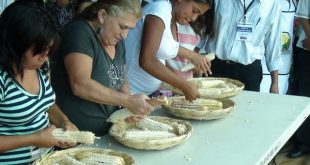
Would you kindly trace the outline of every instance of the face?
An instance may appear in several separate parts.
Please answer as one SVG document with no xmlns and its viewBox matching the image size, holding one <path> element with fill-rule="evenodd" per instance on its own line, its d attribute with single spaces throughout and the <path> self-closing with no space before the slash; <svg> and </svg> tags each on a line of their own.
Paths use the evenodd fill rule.
<svg viewBox="0 0 310 165">
<path fill-rule="evenodd" d="M 190 23 L 190 22 L 194 22 L 197 18 L 200 15 L 204 14 L 210 7 L 207 3 L 198 3 L 193 0 L 177 0 L 177 1 L 174 6 L 174 15 L 175 19 L 179 24 L 186 25 Z"/>
<path fill-rule="evenodd" d="M 43 64 L 45 62 L 48 60 L 49 50 L 50 52 L 50 47 L 49 47 L 41 53 L 37 54 L 33 54 L 33 47 L 32 47 L 28 49 L 24 55 L 24 69 L 35 70 L 40 68 Z"/>
<path fill-rule="evenodd" d="M 105 15 L 103 25 L 100 32 L 100 37 L 104 45 L 109 46 L 115 45 L 120 41 L 125 39 L 126 38 L 129 31 L 131 29 L 135 27 L 137 20 L 137 19 L 134 15 L 130 14 L 122 14 L 119 16 L 111 16 Z"/>
</svg>

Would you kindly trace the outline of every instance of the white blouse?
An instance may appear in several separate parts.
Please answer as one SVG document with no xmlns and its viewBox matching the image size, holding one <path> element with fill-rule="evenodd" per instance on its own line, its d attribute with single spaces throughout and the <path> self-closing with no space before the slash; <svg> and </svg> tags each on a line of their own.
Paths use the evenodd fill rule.
<svg viewBox="0 0 310 165">
<path fill-rule="evenodd" d="M 168 1 L 155 1 L 144 7 L 143 12 L 143 17 L 139 19 L 137 23 L 135 28 L 130 31 L 126 40 L 125 39 L 127 69 L 127 74 L 130 90 L 132 94 L 141 93 L 148 95 L 152 94 L 155 91 L 160 87 L 161 81 L 148 73 L 142 68 L 139 65 L 139 61 L 141 45 L 142 34 L 144 25 L 145 15 L 153 15 L 159 17 L 163 22 L 165 27 L 159 49 L 156 55 L 159 61 L 165 64 L 165 60 L 174 58 L 177 54 L 179 49 L 179 42 L 175 41 L 172 34 L 170 27 L 172 15 L 172 4 Z"/>
</svg>

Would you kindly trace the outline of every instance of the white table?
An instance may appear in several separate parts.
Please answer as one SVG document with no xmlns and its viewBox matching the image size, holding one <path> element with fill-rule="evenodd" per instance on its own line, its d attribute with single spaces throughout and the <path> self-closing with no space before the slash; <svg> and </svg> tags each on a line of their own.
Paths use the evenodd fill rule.
<svg viewBox="0 0 310 165">
<path fill-rule="evenodd" d="M 239 95 L 232 98 L 236 104 L 236 109 L 224 118 L 218 120 L 208 121 L 191 121 L 194 130 L 191 137 L 183 144 L 161 151 L 152 151 L 138 150 L 125 147 L 115 141 L 114 139 L 107 135 L 96 141 L 95 146 L 99 147 L 108 148 L 125 152 L 134 157 L 138 165 L 206 165 L 264 165 L 269 163 L 270 161 L 296 130 L 310 113 L 310 98 L 293 96 L 271 94 L 243 91 Z M 157 110 L 155 114 L 163 114 L 161 110 Z"/>
</svg>

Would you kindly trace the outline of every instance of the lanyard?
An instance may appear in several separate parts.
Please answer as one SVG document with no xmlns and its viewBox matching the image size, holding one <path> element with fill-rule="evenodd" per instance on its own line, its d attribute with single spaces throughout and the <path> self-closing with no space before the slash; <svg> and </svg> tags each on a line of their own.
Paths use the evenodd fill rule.
<svg viewBox="0 0 310 165">
<path fill-rule="evenodd" d="M 246 22 L 246 14 L 248 10 L 254 2 L 254 0 L 252 0 L 250 4 L 249 3 L 248 7 L 246 7 L 245 0 L 243 0 L 244 2 L 244 22 Z"/>
</svg>

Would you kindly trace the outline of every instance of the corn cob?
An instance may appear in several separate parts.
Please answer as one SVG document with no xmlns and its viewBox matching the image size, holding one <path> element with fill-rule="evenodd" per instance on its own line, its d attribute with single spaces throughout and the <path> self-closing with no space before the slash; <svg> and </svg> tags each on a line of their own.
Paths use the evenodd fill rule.
<svg viewBox="0 0 310 165">
<path fill-rule="evenodd" d="M 186 125 L 177 123 L 178 122 L 173 122 L 172 125 L 175 129 L 178 135 L 182 135 L 186 134 L 187 130 L 187 129 Z"/>
<path fill-rule="evenodd" d="M 92 132 L 84 131 L 63 131 L 63 129 L 57 128 L 53 131 L 53 136 L 58 140 L 69 142 L 91 144 L 93 144 L 96 137 L 95 136 Z"/>
<path fill-rule="evenodd" d="M 173 129 L 173 127 L 167 124 L 156 121 L 149 118 L 144 118 L 146 119 L 143 119 L 136 123 L 136 126 L 141 129 L 145 130 L 158 131 L 172 131 Z"/>
<path fill-rule="evenodd" d="M 208 96 L 212 97 L 221 95 L 222 93 L 221 89 L 217 88 L 203 88 L 205 89 L 201 88 L 203 89 L 198 89 L 198 90 L 202 97 L 203 96 Z"/>
<path fill-rule="evenodd" d="M 86 164 L 77 160 L 72 157 L 65 155 L 64 155 L 61 160 L 60 159 L 61 164 L 68 165 L 86 165 Z"/>
<path fill-rule="evenodd" d="M 183 101 L 172 101 L 170 105 L 173 107 L 177 108 L 188 109 L 203 110 L 208 110 L 208 107 L 199 103 L 200 102 L 192 102 L 192 103 L 185 100 Z"/>
<path fill-rule="evenodd" d="M 225 81 L 221 80 L 203 80 L 201 81 L 190 81 L 195 84 L 196 84 L 198 88 L 212 88 L 218 86 L 222 84 L 225 84 Z"/>
<path fill-rule="evenodd" d="M 111 165 L 125 165 L 125 162 L 123 158 L 118 156 L 111 155 L 105 154 L 95 153 L 85 152 L 81 152 L 83 153 L 78 153 L 74 156 L 81 162 L 87 164 L 98 164 Z"/>
<path fill-rule="evenodd" d="M 222 109 L 223 107 L 223 103 L 220 101 L 208 99 L 204 99 L 206 100 L 200 100 L 200 104 L 203 105 L 207 106 L 209 109 Z"/>
<path fill-rule="evenodd" d="M 109 122 L 116 123 L 116 122 L 125 120 L 127 117 L 134 116 L 134 114 L 126 108 L 124 108 L 116 111 L 111 115 L 110 116 L 107 120 L 107 122 Z"/>
<path fill-rule="evenodd" d="M 195 68 L 195 65 L 191 63 L 189 63 L 182 68 L 181 69 L 180 71 L 183 72 L 190 70 Z M 211 61 L 215 58 L 215 54 L 214 53 L 210 53 L 206 55 L 205 54 L 205 58 L 206 58 L 210 61 Z"/>
<path fill-rule="evenodd" d="M 168 138 L 176 137 L 176 135 L 172 133 L 165 131 L 126 131 L 126 133 L 124 135 L 125 138 L 131 138 L 143 140 L 154 140 Z"/>
</svg>

